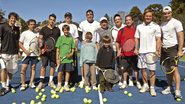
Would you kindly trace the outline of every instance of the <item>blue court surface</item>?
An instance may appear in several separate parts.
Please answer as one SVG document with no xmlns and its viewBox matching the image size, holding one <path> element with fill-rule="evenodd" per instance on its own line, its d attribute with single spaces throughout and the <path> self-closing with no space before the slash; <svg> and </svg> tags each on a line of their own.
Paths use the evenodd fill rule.
<svg viewBox="0 0 185 104">
<path fill-rule="evenodd" d="M 0 104 L 13 104 L 14 101 L 15 103 L 16 104 L 20 104 L 23 102 L 27 103 L 25 104 L 30 104 L 30 101 L 33 100 L 38 104 L 84 104 L 83 99 L 85 98 L 90 99 L 92 100 L 92 104 L 185 104 L 185 81 L 183 80 L 185 77 L 185 63 L 181 62 L 180 61 L 179 68 L 179 69 L 181 77 L 181 92 L 184 99 L 180 102 L 175 101 L 174 99 L 174 95 L 172 94 L 167 95 L 163 95 L 160 93 L 166 84 L 165 78 L 165 74 L 161 71 L 159 65 L 158 66 L 156 73 L 157 77 L 156 86 L 157 96 L 155 97 L 151 97 L 149 93 L 150 92 L 143 93 L 145 94 L 140 93 L 136 87 L 128 87 L 124 90 L 120 90 L 118 86 L 116 84 L 113 88 L 114 92 L 105 92 L 104 94 L 100 94 L 98 91 L 92 90 L 88 93 L 85 92 L 85 89 L 80 89 L 82 88 L 76 87 L 76 92 L 65 92 L 61 93 L 57 92 L 57 94 L 61 97 L 57 99 L 53 99 L 51 98 L 51 94 L 50 92 L 51 88 L 47 86 L 45 88 L 45 92 L 42 93 L 47 95 L 46 101 L 41 101 L 41 99 L 36 100 L 36 98 L 35 97 L 39 94 L 34 90 L 36 89 L 31 89 L 29 88 L 24 91 L 20 91 L 20 85 L 19 87 L 20 81 L 20 71 L 14 75 L 12 82 L 12 86 L 16 87 L 16 93 L 9 92 L 9 93 L 4 96 L 0 96 Z M 38 63 L 37 66 L 36 77 L 35 82 L 38 82 L 39 77 L 39 73 L 41 65 L 41 63 Z M 124 91 L 127 91 L 133 94 L 130 98 L 128 95 L 124 94 Z M 26 80 L 29 81 L 30 68 L 27 71 L 27 76 Z M 102 98 L 107 98 L 107 102 L 106 103 L 102 103 Z M 19 70 L 21 67 L 21 63 L 19 63 Z M 45 76 L 48 76 L 49 70 L 47 70 L 47 75 Z M 57 84 L 56 80 L 56 77 L 55 77 L 55 81 Z M 55 76 L 56 76 L 56 73 L 55 72 Z M 81 70 L 77 71 L 80 72 L 80 71 Z M 38 102 L 42 102 L 40 103 L 38 103 Z"/>
</svg>

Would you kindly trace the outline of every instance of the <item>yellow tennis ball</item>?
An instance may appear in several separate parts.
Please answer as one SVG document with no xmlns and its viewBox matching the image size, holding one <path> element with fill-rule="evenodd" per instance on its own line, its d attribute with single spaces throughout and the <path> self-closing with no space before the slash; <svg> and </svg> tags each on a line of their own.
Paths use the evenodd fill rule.
<svg viewBox="0 0 185 104">
<path fill-rule="evenodd" d="M 128 94 L 128 91 L 124 91 L 124 94 Z"/>
<path fill-rule="evenodd" d="M 106 103 L 107 102 L 107 98 L 103 98 L 103 102 Z"/>
<path fill-rule="evenodd" d="M 179 102 L 182 100 L 179 98 L 177 98 L 176 101 Z"/>
<path fill-rule="evenodd" d="M 41 92 L 45 92 L 45 89 L 41 89 Z"/>
<path fill-rule="evenodd" d="M 20 103 L 23 104 L 27 104 L 24 102 Z"/>
<path fill-rule="evenodd" d="M 89 90 L 85 90 L 86 93 L 90 93 L 90 91 Z"/>
<path fill-rule="evenodd" d="M 16 102 L 12 102 L 12 104 L 16 104 Z"/>
<path fill-rule="evenodd" d="M 39 92 L 39 96 L 42 96 L 44 94 L 41 92 Z"/>
<path fill-rule="evenodd" d="M 35 91 L 36 92 L 38 93 L 39 92 L 39 88 L 36 88 Z"/>
<path fill-rule="evenodd" d="M 75 92 L 76 90 L 76 88 L 74 87 L 70 89 L 72 91 L 70 92 Z"/>
<path fill-rule="evenodd" d="M 55 95 L 56 100 L 57 99 L 61 97 L 59 95 Z"/>
<path fill-rule="evenodd" d="M 42 104 L 42 102 L 38 102 L 37 104 Z"/>
<path fill-rule="evenodd" d="M 31 99 L 30 104 L 35 104 L 35 102 L 36 101 L 32 100 Z"/>
<path fill-rule="evenodd" d="M 55 97 L 55 95 L 51 95 L 51 98 L 54 99 Z"/>
<path fill-rule="evenodd" d="M 46 98 L 47 96 L 44 94 L 43 93 L 42 98 Z"/>
<path fill-rule="evenodd" d="M 11 91 L 13 94 L 17 92 L 16 91 L 13 87 L 11 90 Z"/>
<path fill-rule="evenodd" d="M 131 97 L 132 95 L 132 93 L 128 93 L 128 96 Z"/>
<path fill-rule="evenodd" d="M 55 92 L 53 89 L 49 92 L 52 94 L 56 94 L 56 90 Z"/>
<path fill-rule="evenodd" d="M 64 92 L 64 88 L 62 87 L 59 92 L 62 93 Z"/>
<path fill-rule="evenodd" d="M 43 103 L 46 99 L 45 98 L 41 98 L 41 100 Z"/>
<path fill-rule="evenodd" d="M 36 97 L 37 100 L 41 98 L 40 97 L 38 94 Z"/>
<path fill-rule="evenodd" d="M 93 103 L 92 102 L 92 100 L 90 99 L 86 102 L 89 104 Z"/>
<path fill-rule="evenodd" d="M 87 103 L 88 101 L 87 97 L 86 99 L 85 97 L 83 100 L 84 103 Z"/>
</svg>

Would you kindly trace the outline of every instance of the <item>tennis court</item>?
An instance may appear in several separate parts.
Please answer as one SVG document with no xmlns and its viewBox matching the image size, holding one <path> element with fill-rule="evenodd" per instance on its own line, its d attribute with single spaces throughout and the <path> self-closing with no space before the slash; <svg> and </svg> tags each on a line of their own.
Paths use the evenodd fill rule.
<svg viewBox="0 0 185 104">
<path fill-rule="evenodd" d="M 45 88 L 45 92 L 42 93 L 47 95 L 46 101 L 42 102 L 42 104 L 72 104 L 74 103 L 79 104 L 83 104 L 83 98 L 91 99 L 92 100 L 92 104 L 124 104 L 122 103 L 129 104 L 144 104 L 148 103 L 153 104 L 164 104 L 162 103 L 169 104 L 177 104 L 175 103 L 181 104 L 185 104 L 185 101 L 183 100 L 180 102 L 175 101 L 173 95 L 174 94 L 164 95 L 160 93 L 163 88 L 166 84 L 165 79 L 165 75 L 160 69 L 158 64 L 158 67 L 156 73 L 157 76 L 156 87 L 157 96 L 152 98 L 148 92 L 143 94 L 139 93 L 138 89 L 134 86 L 135 87 L 129 87 L 121 91 L 117 85 L 113 87 L 114 92 L 106 92 L 102 94 L 102 98 L 107 98 L 107 102 L 105 103 L 101 103 L 100 96 L 100 95 L 97 91 L 91 90 L 90 93 L 86 93 L 85 90 L 77 87 L 75 92 L 70 92 L 56 93 L 61 97 L 58 99 L 53 99 L 51 98 L 51 94 L 50 92 L 51 88 L 47 86 Z M 15 93 L 10 92 L 4 96 L 0 96 L 0 104 L 11 104 L 16 101 L 16 104 L 20 104 L 23 102 L 27 103 L 25 104 L 30 104 L 31 99 L 36 101 L 34 102 L 38 102 L 42 100 L 41 99 L 37 100 L 36 99 L 35 97 L 39 94 L 35 92 L 35 89 L 32 89 L 28 88 L 28 89 L 24 91 L 20 91 L 19 87 L 20 77 L 20 69 L 19 72 L 15 74 L 12 82 L 13 84 L 12 85 L 17 88 Z M 184 62 L 180 62 L 179 66 L 179 70 L 181 75 L 181 86 L 182 96 L 185 97 L 185 81 L 183 80 L 185 77 L 185 73 L 184 68 L 185 70 L 185 64 Z M 41 65 L 40 61 L 37 65 L 36 77 L 35 81 L 37 82 L 39 77 L 39 73 Z M 124 94 L 124 90 L 132 93 L 132 97 L 128 97 L 130 96 Z M 29 75 L 30 69 L 28 69 L 27 74 L 27 78 L 25 79 L 29 80 Z M 19 70 L 21 67 L 21 62 L 19 62 Z M 49 72 L 49 70 L 47 70 L 47 75 L 45 76 L 48 76 Z M 55 77 L 55 81 L 56 83 L 56 79 Z M 56 77 L 56 72 L 55 75 Z"/>
</svg>

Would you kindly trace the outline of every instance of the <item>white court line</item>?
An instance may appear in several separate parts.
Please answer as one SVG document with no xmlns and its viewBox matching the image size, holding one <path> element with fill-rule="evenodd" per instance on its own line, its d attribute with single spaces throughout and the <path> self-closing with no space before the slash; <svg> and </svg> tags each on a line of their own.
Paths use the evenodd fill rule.
<svg viewBox="0 0 185 104">
<path fill-rule="evenodd" d="M 98 85 L 98 91 L 100 104 L 103 104 L 103 99 L 102 95 L 100 91 L 100 85 Z"/>
</svg>

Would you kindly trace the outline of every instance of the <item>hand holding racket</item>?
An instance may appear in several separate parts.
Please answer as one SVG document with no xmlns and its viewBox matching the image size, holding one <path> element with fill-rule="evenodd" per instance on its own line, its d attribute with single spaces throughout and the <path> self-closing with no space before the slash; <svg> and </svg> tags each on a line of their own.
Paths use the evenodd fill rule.
<svg viewBox="0 0 185 104">
<path fill-rule="evenodd" d="M 60 62 L 57 62 L 57 65 L 55 69 L 55 72 L 58 72 L 58 68 L 59 68 L 61 62 L 66 58 L 68 57 L 64 56 L 61 60 L 59 59 L 60 60 L 56 60 Z"/>
<path fill-rule="evenodd" d="M 55 39 L 52 37 L 47 38 L 44 42 L 43 49 L 41 50 L 41 54 L 44 54 L 45 52 L 49 52 L 55 49 Z"/>
</svg>

